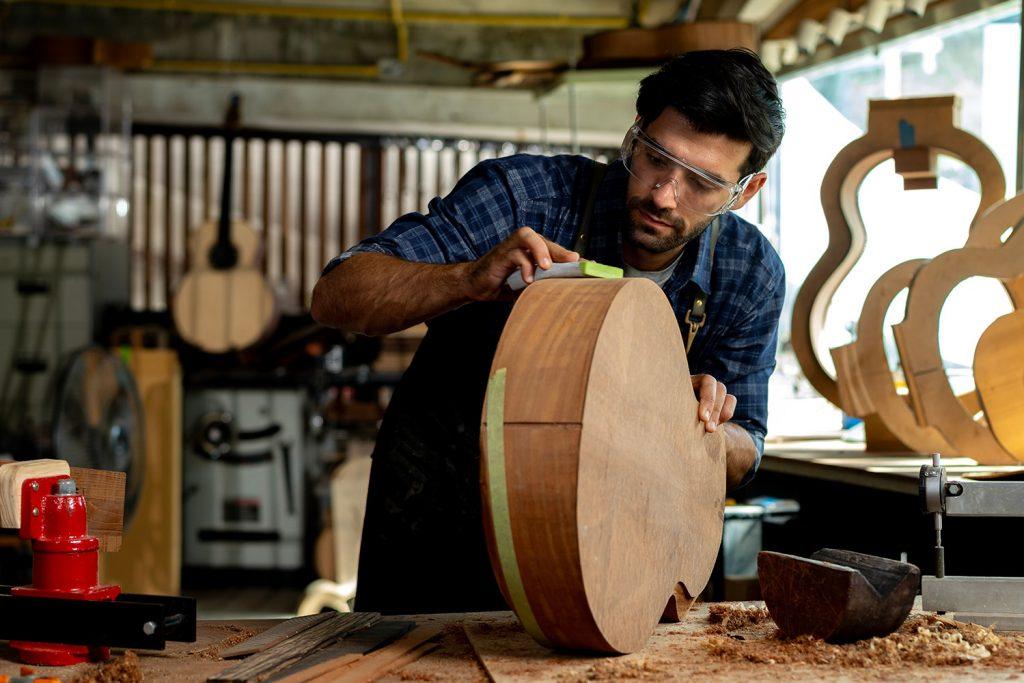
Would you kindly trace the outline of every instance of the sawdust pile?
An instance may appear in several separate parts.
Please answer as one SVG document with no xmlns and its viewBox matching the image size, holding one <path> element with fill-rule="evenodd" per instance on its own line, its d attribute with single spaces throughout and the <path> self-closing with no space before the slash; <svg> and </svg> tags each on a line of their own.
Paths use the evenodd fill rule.
<svg viewBox="0 0 1024 683">
<path fill-rule="evenodd" d="M 772 621 L 767 608 L 752 606 L 748 607 L 723 604 L 710 604 L 709 609 L 708 622 L 713 625 L 707 632 L 724 634 L 731 631 Z"/>
<path fill-rule="evenodd" d="M 127 650 L 123 654 L 93 668 L 72 679 L 71 683 L 138 683 L 143 681 L 143 676 L 137 655 L 132 650 Z"/>
<path fill-rule="evenodd" d="M 831 644 L 809 636 L 784 639 L 770 620 L 733 627 L 723 634 L 713 626 L 708 629 L 706 647 L 713 656 L 726 661 L 787 665 L 798 664 L 856 668 L 909 665 L 940 666 L 977 665 L 1017 668 L 1024 667 L 1024 637 L 1013 635 L 1000 636 L 985 627 L 958 622 L 935 615 L 913 615 L 893 634 L 840 645 Z M 727 623 L 742 623 L 740 619 L 730 619 L 715 616 L 719 621 L 718 628 Z"/>
</svg>

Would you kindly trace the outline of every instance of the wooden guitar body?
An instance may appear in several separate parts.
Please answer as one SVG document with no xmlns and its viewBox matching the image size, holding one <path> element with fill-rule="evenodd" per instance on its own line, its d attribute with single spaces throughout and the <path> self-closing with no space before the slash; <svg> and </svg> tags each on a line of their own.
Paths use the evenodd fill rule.
<svg viewBox="0 0 1024 683">
<path fill-rule="evenodd" d="M 801 286 L 794 302 L 791 337 L 793 348 L 802 369 L 813 387 L 833 404 L 840 405 L 839 389 L 836 381 L 821 362 L 826 350 L 820 339 L 832 298 L 863 252 L 867 236 L 857 203 L 857 195 L 860 185 L 872 169 L 890 158 L 895 158 L 897 171 L 903 175 L 905 189 L 935 187 L 934 160 L 938 151 L 958 158 L 977 173 L 981 187 L 981 197 L 973 225 L 982 213 L 1005 196 L 1005 181 L 997 157 L 981 140 L 958 127 L 958 104 L 956 96 L 870 101 L 867 133 L 840 150 L 828 169 L 821 185 L 821 200 L 829 230 L 828 246 Z"/>
<path fill-rule="evenodd" d="M 1024 310 L 1019 309 L 998 319 L 983 333 L 976 348 L 974 364 L 974 372 L 977 389 L 989 426 L 1000 444 L 1020 462 L 1024 462 Z"/>
<path fill-rule="evenodd" d="M 670 596 L 699 595 L 710 576 L 722 534 L 726 451 L 718 433 L 708 435 L 699 421 L 679 326 L 664 294 L 654 283 L 643 279 L 565 279 L 536 282 L 525 289 L 510 316 L 494 357 L 482 422 L 481 481 L 485 529 L 492 566 L 504 596 L 532 637 L 549 646 L 621 654 L 641 649 L 661 617 Z"/>
<path fill-rule="evenodd" d="M 230 241 L 237 251 L 237 262 L 240 267 L 257 267 L 259 259 L 262 254 L 262 242 L 258 234 L 250 224 L 243 220 L 234 219 L 230 223 Z M 208 221 L 192 232 L 188 245 L 194 267 L 205 268 L 213 268 L 209 253 L 218 240 L 218 221 Z"/>
<path fill-rule="evenodd" d="M 250 267 L 227 270 L 207 269 L 190 272 L 182 281 L 176 294 L 173 315 L 179 334 L 188 342 L 210 353 L 222 353 L 246 348 L 262 340 L 276 323 L 278 316 L 276 297 L 259 270 Z"/>
<path fill-rule="evenodd" d="M 1005 449 L 987 425 L 976 420 L 974 416 L 952 392 L 943 365 L 938 342 L 938 326 L 943 303 L 957 284 L 971 277 L 977 276 L 997 278 L 1005 284 L 1016 307 L 1022 305 L 1021 285 L 1024 280 L 1024 231 L 1019 228 L 1024 219 L 1024 195 L 1019 195 L 992 208 L 978 223 L 977 229 L 991 235 L 1000 235 L 1010 228 L 1015 228 L 1005 243 L 997 248 L 970 246 L 944 253 L 916 271 L 909 293 L 904 321 L 893 328 L 918 423 L 935 426 L 958 453 L 988 465 L 1017 464 L 1020 456 Z M 1013 371 L 1012 363 L 1006 371 Z"/>
<path fill-rule="evenodd" d="M 697 21 L 699 22 L 673 24 L 652 28 L 627 28 L 601 32 L 584 38 L 584 54 L 580 67 L 638 64 L 659 64 L 672 57 L 687 51 L 744 47 L 757 51 L 759 44 L 757 27 L 751 24 L 731 21 Z"/>
</svg>

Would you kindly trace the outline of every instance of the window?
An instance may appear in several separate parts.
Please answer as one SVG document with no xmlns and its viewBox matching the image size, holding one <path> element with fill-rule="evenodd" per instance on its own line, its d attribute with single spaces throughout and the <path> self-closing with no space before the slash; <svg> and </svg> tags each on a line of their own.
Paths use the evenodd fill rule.
<svg viewBox="0 0 1024 683">
<path fill-rule="evenodd" d="M 837 152 L 865 131 L 869 100 L 951 94 L 961 96 L 960 126 L 982 139 L 1000 159 L 1012 195 L 1016 172 L 1020 5 L 1016 3 L 996 7 L 780 80 L 787 117 L 787 133 L 771 170 L 776 187 L 767 196 L 768 222 L 777 225 L 778 247 L 787 270 L 788 294 L 780 331 L 782 349 L 772 387 L 771 434 L 834 430 L 840 426 L 840 412 L 820 405 L 818 420 L 805 420 L 810 403 L 803 403 L 800 412 L 784 408 L 787 400 L 818 397 L 803 378 L 788 344 L 792 302 L 803 280 L 826 248 L 828 231 L 820 200 L 820 182 Z M 962 245 L 979 200 L 979 182 L 971 170 L 956 159 L 939 157 L 939 189 L 904 192 L 891 160 L 871 171 L 860 188 L 859 205 L 868 236 L 864 254 L 837 291 L 828 314 L 823 338 L 828 349 L 851 341 L 867 289 L 888 269 L 910 258 L 928 258 Z M 943 309 L 940 325 L 940 346 L 948 374 L 957 392 L 973 388 L 970 370 L 977 338 L 994 319 L 1012 309 L 1003 288 L 993 280 L 973 278 L 957 287 Z M 888 311 L 887 327 L 902 320 L 905 292 Z M 899 387 L 898 356 L 888 330 L 889 358 Z M 822 356 L 822 363 L 831 369 L 831 358 Z"/>
</svg>

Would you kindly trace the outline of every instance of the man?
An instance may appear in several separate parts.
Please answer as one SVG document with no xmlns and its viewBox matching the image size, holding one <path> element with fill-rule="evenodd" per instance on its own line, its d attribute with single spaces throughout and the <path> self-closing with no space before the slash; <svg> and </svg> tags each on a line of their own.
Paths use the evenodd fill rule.
<svg viewBox="0 0 1024 683">
<path fill-rule="evenodd" d="M 727 446 L 727 483 L 731 488 L 750 480 L 760 459 L 766 426 L 768 378 L 772 371 L 784 286 L 782 262 L 758 229 L 729 212 L 746 204 L 766 182 L 763 168 L 782 140 L 783 112 L 775 81 L 752 52 L 742 50 L 692 52 L 676 58 L 640 83 L 636 119 L 623 144 L 621 159 L 606 167 L 579 156 L 516 156 L 483 162 L 463 177 L 449 196 L 431 201 L 428 215 L 410 214 L 330 262 L 313 293 L 312 314 L 321 323 L 371 335 L 386 334 L 426 320 L 429 330 L 389 404 L 375 448 L 360 560 L 356 609 L 400 613 L 505 609 L 487 559 L 480 516 L 479 479 L 479 423 L 489 367 L 511 304 L 505 281 L 517 269 L 529 283 L 537 269 L 582 258 L 624 267 L 628 276 L 648 277 L 661 285 L 678 318 L 706 430 L 723 432 Z"/>
</svg>

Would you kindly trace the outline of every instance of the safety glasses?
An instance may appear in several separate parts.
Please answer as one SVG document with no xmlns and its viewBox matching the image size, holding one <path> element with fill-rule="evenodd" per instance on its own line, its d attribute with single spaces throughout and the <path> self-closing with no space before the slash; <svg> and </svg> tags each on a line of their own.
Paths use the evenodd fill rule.
<svg viewBox="0 0 1024 683">
<path fill-rule="evenodd" d="M 650 191 L 671 184 L 674 192 L 676 202 L 690 210 L 708 216 L 716 216 L 728 211 L 740 196 L 755 174 L 750 174 L 742 178 L 736 183 L 732 183 L 674 156 L 645 134 L 638 124 L 630 128 L 623 142 L 620 152 L 621 158 L 627 170 Z"/>
</svg>

